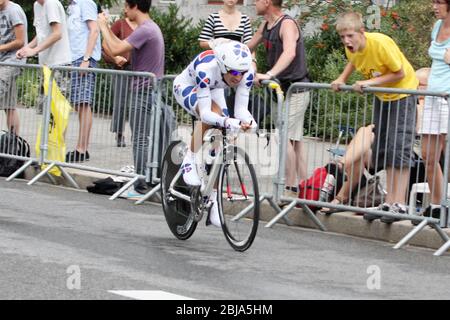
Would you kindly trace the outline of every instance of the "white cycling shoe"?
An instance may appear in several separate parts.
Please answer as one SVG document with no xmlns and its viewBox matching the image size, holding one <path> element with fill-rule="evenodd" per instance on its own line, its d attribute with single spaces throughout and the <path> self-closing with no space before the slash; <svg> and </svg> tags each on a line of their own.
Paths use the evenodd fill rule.
<svg viewBox="0 0 450 320">
<path fill-rule="evenodd" d="M 221 224 L 218 210 L 217 195 L 217 191 L 213 191 L 210 197 L 210 201 L 212 202 L 212 206 L 209 214 L 207 218 L 206 223 L 207 226 L 211 224 L 215 226 L 220 228 L 221 226 Z"/>
<path fill-rule="evenodd" d="M 201 185 L 201 181 L 197 171 L 197 167 L 195 164 L 195 155 L 190 152 L 188 152 L 188 153 L 183 160 L 181 167 L 184 182 L 188 185 L 193 186 L 199 186 Z"/>
</svg>

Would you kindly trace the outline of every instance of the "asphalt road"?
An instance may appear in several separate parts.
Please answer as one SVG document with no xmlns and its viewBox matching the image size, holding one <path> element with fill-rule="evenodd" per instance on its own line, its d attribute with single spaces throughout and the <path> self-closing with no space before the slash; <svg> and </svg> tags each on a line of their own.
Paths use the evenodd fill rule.
<svg viewBox="0 0 450 320">
<path fill-rule="evenodd" d="M 397 251 L 392 249 L 392 244 L 312 230 L 279 225 L 267 230 L 261 223 L 254 245 L 245 253 L 234 252 L 224 238 L 221 230 L 201 223 L 192 238 L 186 241 L 176 240 L 167 227 L 160 205 L 147 203 L 138 207 L 126 199 L 111 201 L 105 196 L 90 194 L 86 192 L 40 184 L 31 187 L 22 181 L 7 182 L 0 177 L 0 284 L 0 299 L 129 299 L 110 291 L 117 290 L 139 290 L 142 298 L 175 298 L 179 296 L 195 299 L 270 299 L 448 299 L 450 295 L 450 254 L 434 258 L 432 250 L 409 247 Z"/>
</svg>

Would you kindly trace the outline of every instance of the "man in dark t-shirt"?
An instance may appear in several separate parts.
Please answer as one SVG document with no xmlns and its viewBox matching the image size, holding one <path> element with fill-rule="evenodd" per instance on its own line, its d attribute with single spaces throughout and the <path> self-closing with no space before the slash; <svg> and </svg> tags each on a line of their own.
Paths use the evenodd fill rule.
<svg viewBox="0 0 450 320">
<path fill-rule="evenodd" d="M 128 19 L 137 23 L 137 27 L 128 38 L 121 40 L 113 34 L 108 25 L 107 16 L 103 13 L 99 14 L 98 19 L 99 25 L 105 44 L 113 55 L 116 56 L 131 52 L 132 56 L 131 61 L 131 71 L 148 72 L 155 74 L 156 78 L 161 78 L 164 73 L 164 60 L 165 50 L 163 36 L 159 27 L 150 17 L 148 13 L 151 5 L 151 0 L 125 0 L 125 14 Z M 146 167 L 149 143 L 148 138 L 151 129 L 149 125 L 153 96 L 152 98 L 151 80 L 143 77 L 134 77 L 131 85 L 130 114 L 129 118 L 133 136 L 133 151 L 135 170 L 136 173 L 142 175 L 146 174 Z M 139 181 L 135 184 L 134 188 L 137 193 L 145 193 L 145 184 Z M 130 194 L 135 192 L 131 191 L 128 196 L 133 197 Z"/>
</svg>

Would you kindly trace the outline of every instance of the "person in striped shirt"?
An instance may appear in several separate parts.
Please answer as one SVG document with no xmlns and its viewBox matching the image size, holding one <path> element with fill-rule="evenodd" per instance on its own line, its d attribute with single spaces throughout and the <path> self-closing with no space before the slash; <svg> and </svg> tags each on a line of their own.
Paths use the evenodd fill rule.
<svg viewBox="0 0 450 320">
<path fill-rule="evenodd" d="M 252 30 L 249 17 L 238 10 L 236 6 L 238 0 L 224 0 L 224 5 L 222 9 L 217 12 L 211 14 L 208 18 L 204 26 L 198 39 L 200 43 L 200 47 L 203 49 L 213 49 L 210 41 L 215 39 L 222 38 L 237 41 L 245 44 L 251 40 L 252 36 Z"/>
</svg>

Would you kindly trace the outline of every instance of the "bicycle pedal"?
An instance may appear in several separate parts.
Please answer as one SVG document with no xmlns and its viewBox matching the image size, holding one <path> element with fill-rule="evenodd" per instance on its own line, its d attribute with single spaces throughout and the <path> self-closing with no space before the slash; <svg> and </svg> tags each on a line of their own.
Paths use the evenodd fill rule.
<svg viewBox="0 0 450 320">
<path fill-rule="evenodd" d="M 202 218 L 203 217 L 203 213 L 201 210 L 200 212 L 196 212 L 194 215 L 194 220 L 195 222 L 199 222 Z"/>
</svg>

